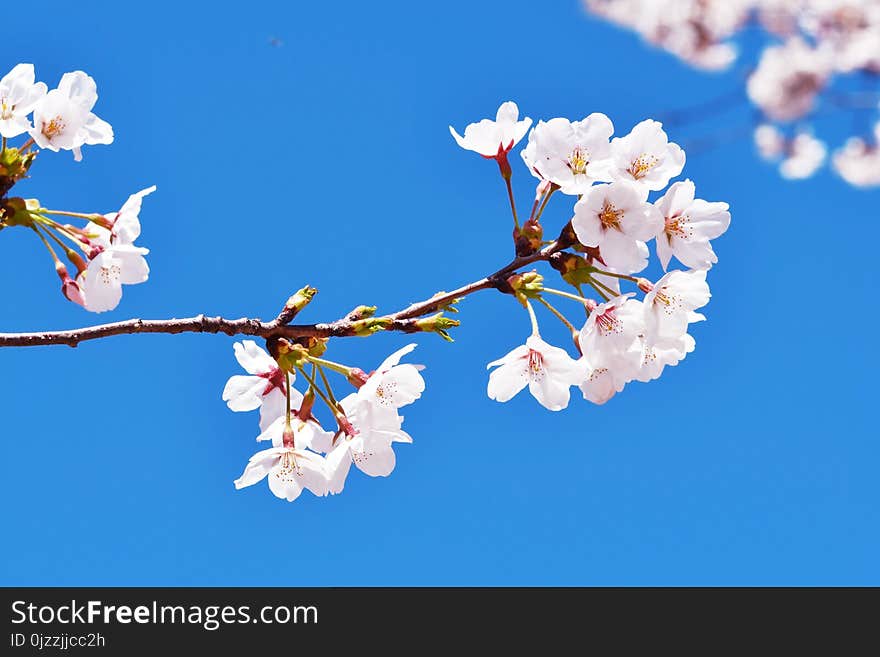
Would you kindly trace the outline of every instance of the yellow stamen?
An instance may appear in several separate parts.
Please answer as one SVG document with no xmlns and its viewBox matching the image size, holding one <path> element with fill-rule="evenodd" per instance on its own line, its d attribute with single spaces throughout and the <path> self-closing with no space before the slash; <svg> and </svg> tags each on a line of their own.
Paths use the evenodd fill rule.
<svg viewBox="0 0 880 657">
<path fill-rule="evenodd" d="M 579 146 L 576 146 L 572 152 L 568 160 L 568 166 L 574 175 L 586 175 L 586 169 L 589 163 L 589 153 Z"/>
<path fill-rule="evenodd" d="M 603 228 L 621 230 L 620 222 L 624 215 L 623 211 L 616 208 L 613 204 L 606 200 L 604 203 L 602 211 L 599 214 L 599 218 L 603 227 Z"/>
<path fill-rule="evenodd" d="M 65 129 L 66 125 L 60 115 L 58 115 L 49 122 L 47 124 L 44 120 L 41 132 L 47 139 L 51 139 L 60 134 Z"/>
<path fill-rule="evenodd" d="M 643 153 L 636 158 L 631 164 L 630 168 L 626 170 L 631 174 L 634 179 L 639 180 L 643 178 L 649 171 L 660 163 L 660 160 L 655 156 Z"/>
</svg>

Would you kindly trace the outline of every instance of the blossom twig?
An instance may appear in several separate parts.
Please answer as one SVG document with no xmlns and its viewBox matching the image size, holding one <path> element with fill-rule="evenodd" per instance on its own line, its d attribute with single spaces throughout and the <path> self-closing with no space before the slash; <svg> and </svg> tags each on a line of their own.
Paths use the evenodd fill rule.
<svg viewBox="0 0 880 657">
<path fill-rule="evenodd" d="M 246 335 L 264 338 L 343 337 L 359 335 L 358 320 L 350 318 L 351 314 L 335 322 L 297 325 L 285 323 L 290 313 L 282 311 L 278 318 L 268 323 L 256 318 L 229 319 L 222 317 L 210 317 L 203 314 L 191 318 L 154 320 L 136 319 L 69 330 L 22 333 L 0 333 L 0 347 L 14 347 L 60 345 L 75 347 L 82 342 L 114 336 L 147 333 L 173 334 L 186 333 L 222 333 L 230 336 Z M 423 330 L 417 325 L 418 318 L 441 309 L 455 300 L 483 289 L 503 289 L 507 275 L 526 265 L 548 259 L 554 253 L 568 246 L 564 240 L 557 240 L 531 256 L 517 258 L 494 273 L 448 293 L 439 294 L 389 315 L 374 318 L 383 330 L 413 333 Z M 295 305 L 288 302 L 287 309 Z"/>
</svg>

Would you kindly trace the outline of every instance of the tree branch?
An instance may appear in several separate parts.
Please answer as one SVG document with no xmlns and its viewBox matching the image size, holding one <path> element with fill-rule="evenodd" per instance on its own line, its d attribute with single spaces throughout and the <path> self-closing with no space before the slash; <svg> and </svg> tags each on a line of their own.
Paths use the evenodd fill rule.
<svg viewBox="0 0 880 657">
<path fill-rule="evenodd" d="M 351 314 L 333 322 L 298 325 L 286 324 L 290 319 L 292 305 L 290 300 L 280 315 L 274 320 L 267 322 L 252 318 L 229 319 L 202 315 L 190 318 L 155 320 L 136 319 L 69 330 L 25 333 L 0 333 L 0 347 L 20 347 L 54 345 L 76 346 L 81 342 L 119 335 L 150 333 L 172 334 L 187 333 L 222 333 L 230 336 L 243 335 L 265 338 L 344 337 L 358 335 L 363 325 Z M 378 317 L 373 320 L 385 320 L 381 330 L 414 333 L 422 330 L 417 324 L 418 318 L 437 311 L 458 299 L 484 289 L 494 288 L 503 290 L 508 276 L 520 268 L 539 261 L 546 261 L 555 253 L 569 246 L 568 230 L 564 230 L 560 238 L 532 255 L 517 258 L 492 274 L 448 293 L 444 292 L 428 299 L 411 305 L 395 313 Z"/>
</svg>

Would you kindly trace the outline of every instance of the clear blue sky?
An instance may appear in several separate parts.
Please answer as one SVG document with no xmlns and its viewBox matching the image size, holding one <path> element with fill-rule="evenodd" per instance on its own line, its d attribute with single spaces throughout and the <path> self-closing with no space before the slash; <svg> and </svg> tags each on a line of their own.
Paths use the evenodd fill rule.
<svg viewBox="0 0 880 657">
<path fill-rule="evenodd" d="M 602 408 L 576 401 L 565 413 L 548 413 L 524 394 L 504 406 L 485 398 L 486 364 L 523 340 L 528 319 L 510 298 L 489 291 L 464 302 L 454 345 L 425 335 L 415 355 L 426 365 L 427 393 L 405 413 L 415 444 L 398 447 L 398 470 L 387 480 L 353 474 L 342 496 L 280 502 L 262 485 L 237 493 L 232 484 L 255 448 L 257 414 L 232 414 L 219 399 L 224 382 L 238 370 L 227 336 L 128 336 L 67 348 L 0 351 L 0 442 L 3 539 L 0 543 L 0 583 L 38 585 L 379 585 L 880 584 L 875 381 L 875 226 L 880 193 L 854 190 L 826 171 L 806 183 L 785 182 L 756 158 L 747 139 L 690 158 L 685 170 L 703 198 L 731 203 L 733 227 L 717 244 L 708 322 L 694 327 L 698 350 L 651 385 L 635 384 Z M 62 300 L 54 273 L 39 244 L 21 229 L 0 233 L 0 331 L 58 329 L 104 320 L 208 314 L 272 316 L 289 293 L 308 282 L 321 290 L 305 318 L 326 321 L 363 302 L 389 310 L 485 274 L 509 258 L 509 214 L 495 166 L 457 148 L 446 129 L 492 114 L 502 100 L 513 99 L 533 119 L 606 112 L 623 133 L 639 120 L 722 93 L 736 83 L 736 73 L 714 76 L 693 71 L 622 31 L 585 17 L 577 1 L 215 4 L 208 10 L 177 2 L 140 7 L 88 2 L 6 7 L 3 71 L 28 60 L 51 87 L 66 70 L 84 69 L 99 81 L 98 114 L 114 124 L 114 146 L 86 148 L 84 163 L 46 152 L 19 191 L 53 207 L 109 212 L 134 191 L 155 183 L 159 191 L 144 203 L 142 244 L 151 248 L 151 282 L 127 289 L 120 309 L 97 318 Z M 369 369 L 408 340 L 403 335 L 333 343 L 329 356 Z M 733 129 L 749 114 L 744 107 L 700 125 L 704 132 Z M 546 212 L 548 231 L 569 219 L 570 204 L 556 203 Z M 516 160 L 515 182 L 523 205 L 535 184 Z M 683 143 L 695 130 L 668 126 L 671 137 Z M 545 337 L 561 340 L 549 317 Z"/>
</svg>

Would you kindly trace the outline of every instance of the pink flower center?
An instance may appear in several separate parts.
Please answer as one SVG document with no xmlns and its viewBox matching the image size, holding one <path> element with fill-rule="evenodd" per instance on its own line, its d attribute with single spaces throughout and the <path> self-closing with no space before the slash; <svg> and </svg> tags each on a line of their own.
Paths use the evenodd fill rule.
<svg viewBox="0 0 880 657">
<path fill-rule="evenodd" d="M 543 371 L 544 368 L 543 363 L 543 357 L 541 353 L 530 348 L 528 356 L 528 365 L 530 374 L 535 375 L 540 375 Z"/>
<path fill-rule="evenodd" d="M 261 378 L 267 379 L 267 385 L 262 394 L 264 397 L 270 394 L 276 388 L 281 390 L 286 396 L 286 382 L 284 372 L 278 368 L 273 368 L 271 371 L 262 373 L 255 375 Z"/>
<path fill-rule="evenodd" d="M 602 314 L 596 316 L 596 325 L 600 335 L 606 336 L 614 333 L 618 333 L 622 332 L 622 323 L 613 313 L 612 309 L 608 309 Z"/>
</svg>

